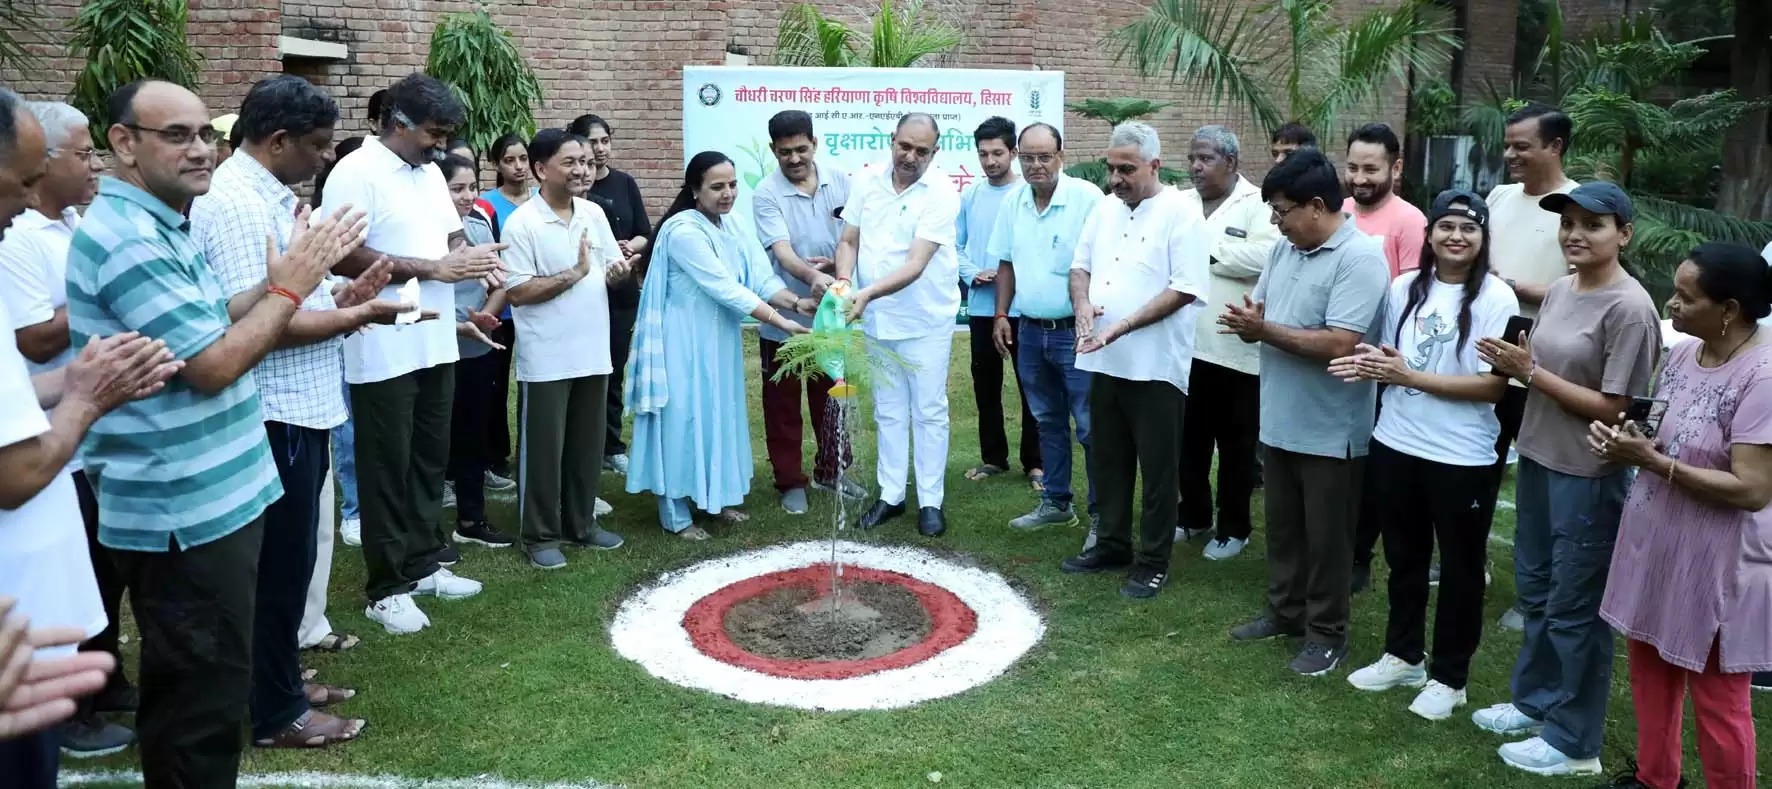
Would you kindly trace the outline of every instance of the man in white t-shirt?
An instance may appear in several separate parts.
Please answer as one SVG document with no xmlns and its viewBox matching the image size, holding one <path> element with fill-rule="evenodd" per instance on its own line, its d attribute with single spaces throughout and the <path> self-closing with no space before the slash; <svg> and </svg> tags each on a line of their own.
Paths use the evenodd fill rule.
<svg viewBox="0 0 1772 789">
<path fill-rule="evenodd" d="M 1562 162 L 1571 139 L 1572 121 L 1558 109 L 1535 101 L 1509 116 L 1506 122 L 1504 159 L 1510 183 L 1498 185 L 1488 195 L 1492 271 L 1513 287 L 1522 316 L 1535 319 L 1549 285 L 1569 273 L 1558 238 L 1559 216 L 1541 208 L 1538 201 L 1547 194 L 1570 192 L 1579 184 L 1565 175 Z M 1513 382 L 1495 409 L 1501 426 L 1494 477 L 1494 488 L 1498 492 L 1511 445 L 1518 434 L 1525 407 L 1527 389 Z M 1516 608 L 1511 609 L 1501 618 L 1501 626 L 1518 631 L 1523 625 Z M 1484 520 L 1492 520 L 1497 494 L 1493 492 L 1483 498 Z"/>
<path fill-rule="evenodd" d="M 1106 155 L 1113 198 L 1097 202 L 1079 237 L 1070 276 L 1071 297 L 1077 319 L 1077 369 L 1093 372 L 1089 398 L 1092 445 L 1090 476 L 1097 488 L 1100 519 L 1094 545 L 1061 564 L 1066 573 L 1096 573 L 1132 567 L 1120 593 L 1128 598 L 1147 599 L 1157 594 L 1166 582 L 1178 510 L 1175 482 L 1179 477 L 1181 432 L 1201 301 L 1209 292 L 1209 241 L 1200 204 L 1159 182 L 1161 144 L 1152 126 L 1129 122 L 1114 129 Z M 1131 540 L 1134 478 L 1143 474 L 1143 506 L 1136 553 Z"/>
<path fill-rule="evenodd" d="M 394 634 L 417 632 L 430 622 L 411 599 L 412 593 L 456 600 L 479 593 L 481 585 L 447 570 L 461 556 L 446 539 L 442 513 L 442 492 L 448 452 L 454 367 L 458 354 L 454 321 L 437 320 L 371 328 L 345 339 L 346 380 L 350 387 L 368 600 L 365 615 Z M 334 268 L 335 273 L 355 277 L 383 258 L 391 262 L 393 281 L 379 297 L 399 302 L 408 283 L 416 279 L 420 308 L 453 315 L 455 281 L 489 276 L 502 286 L 499 244 L 469 246 L 437 162 L 453 130 L 465 113 L 447 85 L 418 72 L 389 87 L 381 133 L 337 163 L 328 178 L 319 215 L 329 215 L 347 204 L 368 214 L 366 243 Z"/>
<path fill-rule="evenodd" d="M 850 298 L 851 317 L 860 317 L 864 332 L 903 360 L 903 365 L 888 363 L 876 370 L 874 394 L 878 441 L 877 477 L 881 496 L 860 519 L 861 528 L 873 528 L 905 512 L 907 479 L 914 436 L 919 533 L 939 537 L 946 529 L 943 501 L 949 436 L 947 387 L 954 321 L 959 307 L 956 223 L 961 204 L 949 178 L 930 167 L 941 134 L 933 117 L 914 112 L 901 118 L 892 137 L 891 166 L 884 172 L 858 176 L 841 217 L 847 223 L 836 254 L 838 280 L 853 277 L 857 288 Z"/>
</svg>

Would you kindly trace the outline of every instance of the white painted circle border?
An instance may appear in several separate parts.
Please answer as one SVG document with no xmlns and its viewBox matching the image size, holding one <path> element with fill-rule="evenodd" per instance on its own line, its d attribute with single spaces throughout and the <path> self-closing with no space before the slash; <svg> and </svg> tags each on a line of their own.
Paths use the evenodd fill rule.
<svg viewBox="0 0 1772 789">
<path fill-rule="evenodd" d="M 665 681 L 753 703 L 830 711 L 898 708 L 961 693 L 999 676 L 1044 636 L 1045 623 L 1021 595 L 996 573 L 960 564 L 914 547 L 839 542 L 836 549 L 841 564 L 901 573 L 947 589 L 977 613 L 977 629 L 970 638 L 915 665 L 847 679 L 798 679 L 767 675 L 717 661 L 696 649 L 681 621 L 695 602 L 722 588 L 762 574 L 799 568 L 832 559 L 830 542 L 802 542 L 749 551 L 709 560 L 667 574 L 635 593 L 619 607 L 609 631 L 616 651 Z"/>
</svg>

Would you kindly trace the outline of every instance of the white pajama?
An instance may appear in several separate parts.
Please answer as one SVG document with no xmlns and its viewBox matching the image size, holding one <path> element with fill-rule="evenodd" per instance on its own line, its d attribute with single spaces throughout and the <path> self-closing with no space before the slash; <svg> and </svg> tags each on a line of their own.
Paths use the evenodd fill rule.
<svg viewBox="0 0 1772 789">
<path fill-rule="evenodd" d="M 332 561 L 335 521 L 335 509 L 334 476 L 329 469 L 321 489 L 315 560 L 312 576 L 308 587 L 302 621 L 298 633 L 298 645 L 304 649 L 312 648 L 333 631 L 325 613 Z"/>
<path fill-rule="evenodd" d="M 924 337 L 878 341 L 904 361 L 903 367 L 889 363 L 874 371 L 874 401 L 878 443 L 877 474 L 881 500 L 892 505 L 905 503 L 913 440 L 918 507 L 942 507 L 949 440 L 948 377 L 953 338 L 951 328 L 940 331 Z"/>
</svg>

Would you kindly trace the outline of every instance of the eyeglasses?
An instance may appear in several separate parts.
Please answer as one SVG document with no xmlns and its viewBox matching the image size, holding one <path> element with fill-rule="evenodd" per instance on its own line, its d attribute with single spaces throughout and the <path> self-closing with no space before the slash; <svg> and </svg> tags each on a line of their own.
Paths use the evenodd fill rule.
<svg viewBox="0 0 1772 789">
<path fill-rule="evenodd" d="M 147 127 L 135 124 L 122 124 L 127 128 L 137 132 L 150 132 L 161 138 L 165 143 L 177 147 L 189 146 L 194 140 L 200 140 L 207 145 L 213 145 L 220 135 L 213 126 L 204 126 L 194 129 L 182 127 L 158 128 Z"/>
<path fill-rule="evenodd" d="M 51 149 L 48 155 L 52 158 L 58 157 L 64 153 L 70 154 L 81 161 L 87 163 L 91 163 L 97 152 L 94 148 L 88 147 L 89 148 L 71 150 L 61 149 Z"/>
<path fill-rule="evenodd" d="M 1298 203 L 1286 208 L 1282 209 L 1277 205 L 1269 203 L 1272 216 L 1276 220 L 1282 220 L 1291 212 L 1307 205 L 1307 203 Z"/>
<path fill-rule="evenodd" d="M 1022 154 L 1017 157 L 1018 160 L 1023 166 L 1036 164 L 1046 166 L 1051 164 L 1056 161 L 1058 155 L 1049 153 L 1041 153 L 1039 154 Z"/>
</svg>

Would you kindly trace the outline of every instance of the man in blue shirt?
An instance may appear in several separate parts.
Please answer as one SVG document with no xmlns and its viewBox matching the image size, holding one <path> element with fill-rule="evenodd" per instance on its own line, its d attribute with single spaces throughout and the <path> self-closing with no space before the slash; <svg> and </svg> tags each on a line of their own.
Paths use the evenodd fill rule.
<svg viewBox="0 0 1772 789">
<path fill-rule="evenodd" d="M 979 161 L 987 180 L 968 187 L 962 194 L 962 206 L 956 228 L 961 282 L 969 289 L 967 309 L 969 318 L 971 369 L 977 414 L 982 464 L 965 472 L 968 480 L 979 480 L 1010 469 L 1002 401 L 1004 358 L 1008 359 L 1022 398 L 1019 460 L 1037 489 L 1043 486 L 1043 474 L 1036 421 L 1029 408 L 1013 345 L 1008 356 L 1001 356 L 991 340 L 996 316 L 1005 318 L 1015 332 L 1019 314 L 1012 304 L 1006 314 L 997 308 L 998 259 L 990 254 L 996 220 L 1007 196 L 1023 186 L 1012 165 L 1016 152 L 1015 125 L 1003 117 L 990 117 L 977 128 L 974 135 Z"/>
<path fill-rule="evenodd" d="M 1074 313 L 1069 293 L 1069 271 L 1083 225 L 1102 194 L 1092 183 L 1065 175 L 1061 133 L 1049 124 L 1033 123 L 1021 132 L 1018 157 L 1025 181 L 1006 196 L 990 236 L 988 259 L 996 261 L 992 340 L 997 353 L 1015 360 L 1024 400 L 1038 425 L 1039 467 L 1046 470 L 1041 502 L 1033 512 L 1010 521 L 1011 528 L 1024 529 L 1077 524 L 1071 493 L 1071 420 L 1087 457 L 1090 450 L 1088 396 L 1091 374 L 1075 367 L 1076 342 Z M 1089 513 L 1096 513 L 1094 484 L 1089 485 Z"/>
</svg>

